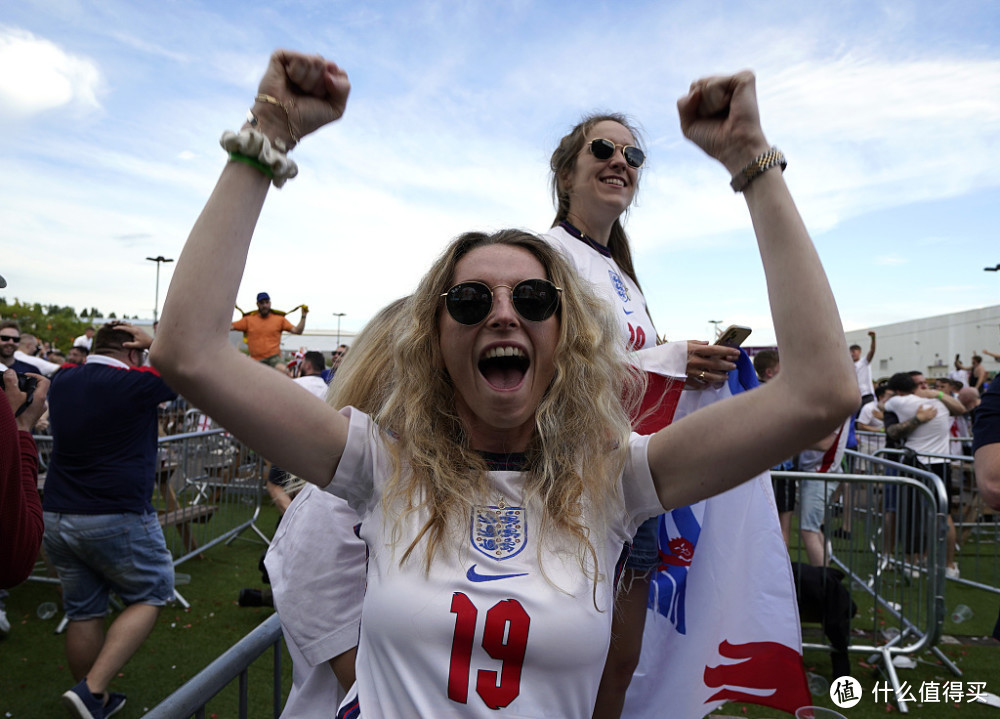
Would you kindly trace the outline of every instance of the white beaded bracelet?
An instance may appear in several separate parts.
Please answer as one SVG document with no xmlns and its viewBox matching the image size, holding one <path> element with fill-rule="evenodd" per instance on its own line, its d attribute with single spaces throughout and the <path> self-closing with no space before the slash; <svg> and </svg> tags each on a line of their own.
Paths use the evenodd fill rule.
<svg viewBox="0 0 1000 719">
<path fill-rule="evenodd" d="M 257 129 L 245 128 L 238 133 L 230 131 L 225 131 L 220 140 L 221 147 L 233 155 L 241 156 L 260 163 L 266 167 L 269 172 L 265 172 L 271 179 L 275 187 L 281 188 L 287 180 L 296 176 L 298 172 L 298 168 L 295 162 L 289 159 L 286 154 L 274 147 L 266 136 Z"/>
</svg>

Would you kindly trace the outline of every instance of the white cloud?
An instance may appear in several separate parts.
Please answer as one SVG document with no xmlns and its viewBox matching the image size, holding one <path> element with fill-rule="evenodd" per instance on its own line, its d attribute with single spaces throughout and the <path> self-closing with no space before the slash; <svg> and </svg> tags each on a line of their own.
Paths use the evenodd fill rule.
<svg viewBox="0 0 1000 719">
<path fill-rule="evenodd" d="M 90 60 L 69 54 L 55 44 L 18 28 L 0 26 L 0 110 L 0 116 L 24 117 L 66 105 L 75 105 L 89 110 L 100 107 L 98 98 L 101 76 L 97 66 Z"/>
<path fill-rule="evenodd" d="M 60 262 L 38 267 L 26 257 L 15 268 L 41 300 L 149 314 L 154 273 L 144 256 L 177 254 L 224 161 L 217 136 L 239 125 L 274 46 L 323 52 L 349 71 L 355 87 L 344 120 L 306 140 L 294 154 L 302 175 L 267 201 L 245 272 L 242 307 L 260 289 L 269 289 L 282 307 L 307 301 L 315 310 L 309 326 L 336 326 L 332 312 L 347 312 L 343 329 L 357 329 L 379 306 L 407 292 L 448 238 L 463 230 L 512 226 L 543 230 L 553 218 L 546 177 L 548 155 L 558 138 L 582 113 L 601 108 L 628 112 L 644 125 L 650 159 L 629 228 L 657 327 L 674 337 L 709 337 L 708 318 L 753 325 L 751 344 L 766 341 L 769 323 L 762 272 L 744 200 L 729 190 L 726 170 L 681 137 L 674 102 L 696 76 L 754 67 L 765 131 L 789 156 L 788 182 L 823 255 L 847 326 L 866 326 L 933 313 L 934 306 L 978 306 L 995 296 L 995 283 L 942 289 L 920 307 L 911 298 L 895 307 L 871 288 L 894 281 L 955 283 L 977 276 L 997 259 L 990 244 L 998 219 L 989 193 L 1000 181 L 993 165 L 1000 152 L 1000 56 L 988 30 L 998 14 L 986 5 L 886 4 L 847 0 L 832 6 L 774 3 L 716 9 L 642 0 L 624 16 L 616 7 L 587 2 L 569 16 L 543 3 L 383 3 L 359 7 L 316 0 L 291 0 L 277 9 L 251 0 L 245 13 L 232 14 L 201 0 L 177 6 L 143 6 L 114 1 L 82 4 L 76 16 L 23 10 L 25 31 L 0 27 L 0 118 L 56 107 L 94 108 L 100 97 L 108 112 L 66 124 L 60 112 L 23 124 L 7 180 L 0 179 L 0 221 L 12 243 L 35 243 Z M 10 77 L 8 54 L 15 48 L 32 47 L 34 61 L 20 48 L 16 67 L 39 67 L 59 82 Z M 952 245 L 962 248 L 945 280 L 938 265 L 918 259 Z M 151 238 L 128 247 L 113 238 L 126 234 Z M 115 90 L 101 97 L 102 83 Z"/>
</svg>

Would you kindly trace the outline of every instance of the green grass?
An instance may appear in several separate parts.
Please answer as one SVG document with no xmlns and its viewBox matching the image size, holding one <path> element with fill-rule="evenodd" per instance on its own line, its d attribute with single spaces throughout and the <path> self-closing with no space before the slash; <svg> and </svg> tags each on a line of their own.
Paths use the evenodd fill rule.
<svg viewBox="0 0 1000 719">
<path fill-rule="evenodd" d="M 944 594 L 946 611 L 939 650 L 963 672 L 962 676 L 955 676 L 934 654 L 927 652 L 911 656 L 919 662 L 914 669 L 897 669 L 899 680 L 909 684 L 915 701 L 908 701 L 909 715 L 915 719 L 949 717 L 957 719 L 1000 718 L 1000 710 L 978 703 L 920 702 L 919 691 L 924 683 L 962 682 L 966 690 L 969 682 L 986 682 L 985 691 L 1000 695 L 1000 643 L 990 638 L 1000 607 L 1000 594 L 946 581 Z M 828 696 L 814 697 L 814 705 L 836 710 L 850 719 L 872 719 L 898 713 L 894 699 L 888 705 L 882 693 L 878 702 L 872 697 L 876 683 L 883 687 L 888 679 L 877 665 L 868 662 L 870 654 L 850 652 L 851 676 L 860 681 L 864 693 L 861 702 L 851 709 L 838 709 Z M 887 627 L 900 626 L 898 620 L 876 604 L 864 591 L 853 591 L 852 596 L 858 606 L 858 612 L 852 622 L 852 630 L 868 632 L 852 641 L 858 644 L 883 644 L 872 636 Z M 969 541 L 957 557 L 964 576 L 992 584 L 997 576 L 988 569 L 995 564 L 995 545 L 980 546 Z M 868 545 L 859 542 L 853 545 L 842 541 L 835 544 L 835 552 L 858 576 L 865 578 L 873 571 L 875 562 Z M 787 715 L 774 709 L 741 703 L 728 703 L 712 714 L 763 719 Z M 916 588 L 898 574 L 890 572 L 883 574 L 880 594 L 890 600 L 903 602 Z M 832 667 L 828 652 L 807 649 L 804 656 L 806 670 L 831 679 Z M 825 643 L 820 625 L 805 623 L 803 627 L 803 641 L 809 643 Z M 974 613 L 970 620 L 957 624 L 951 621 L 951 611 L 959 604 L 966 604 Z M 919 618 L 918 626 L 928 621 L 923 606 L 907 610 L 907 616 Z M 799 559 L 798 532 L 793 519 L 791 555 Z M 973 561 L 976 554 L 987 558 L 981 565 Z"/>
<path fill-rule="evenodd" d="M 240 587 L 262 587 L 257 563 L 265 545 L 251 532 L 246 532 L 229 546 L 221 545 L 206 551 L 203 559 L 182 563 L 177 572 L 191 575 L 191 583 L 177 587 L 192 607 L 187 612 L 176 602 L 162 610 L 156 628 L 141 649 L 123 669 L 111 689 L 128 694 L 128 704 L 115 718 L 130 719 L 142 716 L 270 615 L 272 609 L 239 607 L 236 602 Z M 0 641 L 0 718 L 29 719 L 66 716 L 59 702 L 60 695 L 74 684 L 65 662 L 64 635 L 53 634 L 60 617 L 40 621 L 35 612 L 39 604 L 46 601 L 60 602 L 54 585 L 29 582 L 11 590 L 6 611 L 12 625 L 9 637 Z M 250 717 L 271 717 L 272 654 L 269 650 L 250 668 Z M 237 716 L 238 702 L 235 683 L 208 704 L 207 716 L 222 719 Z M 256 524 L 269 535 L 274 527 L 276 510 L 265 506 Z M 282 664 L 285 690 L 291 685 L 291 663 L 285 651 Z"/>
<path fill-rule="evenodd" d="M 918 692 L 923 682 L 937 682 L 961 681 L 967 688 L 970 681 L 986 682 L 986 690 L 1000 694 L 1000 646 L 941 645 L 943 653 L 963 671 L 963 676 L 956 677 L 930 654 L 921 655 L 915 669 L 898 669 L 900 682 L 908 682 L 916 701 L 909 703 L 909 716 L 915 719 L 959 719 L 998 718 L 1000 710 L 981 704 L 964 702 L 960 704 L 937 702 L 920 703 Z M 838 709 L 828 696 L 814 697 L 814 705 L 836 710 L 850 719 L 875 719 L 898 713 L 894 702 L 886 703 L 882 694 L 877 704 L 871 693 L 877 682 L 884 683 L 887 679 L 879 670 L 867 664 L 865 656 L 851 653 L 852 676 L 861 682 L 864 695 L 860 703 L 851 709 Z M 712 714 L 763 719 L 789 715 L 766 707 L 737 703 L 728 703 Z M 828 653 L 810 650 L 805 653 L 805 663 L 808 670 L 830 677 L 831 667 Z M 994 621 L 996 610 L 996 601 L 994 607 Z"/>
<path fill-rule="evenodd" d="M 204 558 L 183 563 L 177 571 L 191 575 L 191 583 L 178 587 L 192 606 L 188 612 L 175 603 L 162 612 L 155 630 L 137 655 L 123 669 L 112 689 L 127 693 L 130 702 L 118 717 L 129 719 L 140 717 L 265 619 L 271 610 L 237 607 L 236 600 L 240 587 L 261 587 L 257 565 L 263 546 L 250 531 L 230 545 L 217 546 L 204 553 Z M 9 637 L 0 641 L 0 719 L 30 719 L 65 716 L 58 697 L 73 684 L 64 660 L 63 635 L 53 634 L 59 619 L 39 620 L 35 613 L 39 603 L 59 600 L 54 586 L 30 582 L 11 590 L 6 607 L 12 627 Z M 971 681 L 987 682 L 986 690 L 1000 694 L 1000 643 L 992 641 L 982 645 L 941 643 L 940 648 L 965 674 L 956 678 L 930 654 L 915 669 L 899 669 L 899 678 L 918 690 L 922 682 Z M 946 619 L 944 633 L 966 642 L 988 636 L 997 617 L 1000 595 L 947 582 L 947 613 L 961 602 L 974 609 L 973 619 L 957 625 Z M 840 711 L 851 719 L 871 719 L 896 712 L 874 702 L 871 691 L 877 681 L 886 680 L 874 667 L 867 665 L 867 655 L 851 653 L 852 674 L 861 682 L 866 695 L 856 707 Z M 267 652 L 250 670 L 250 717 L 271 717 L 271 652 Z M 910 704 L 910 717 L 973 719 L 979 717 L 1000 719 L 1000 710 L 982 705 L 963 703 L 959 708 L 949 703 Z M 891 619 L 855 592 L 860 608 L 854 626 L 871 631 L 893 624 Z M 237 717 L 236 683 L 208 705 L 207 716 L 221 719 Z M 715 713 L 752 718 L 788 716 L 773 709 L 730 702 Z M 820 651 L 806 651 L 806 670 L 830 677 L 830 656 Z M 276 511 L 265 506 L 257 523 L 269 535 L 274 527 Z M 289 688 L 291 665 L 286 652 L 283 659 L 283 685 Z M 807 641 L 820 641 L 815 624 L 803 626 Z M 835 708 L 828 697 L 816 698 L 817 705 Z"/>
</svg>

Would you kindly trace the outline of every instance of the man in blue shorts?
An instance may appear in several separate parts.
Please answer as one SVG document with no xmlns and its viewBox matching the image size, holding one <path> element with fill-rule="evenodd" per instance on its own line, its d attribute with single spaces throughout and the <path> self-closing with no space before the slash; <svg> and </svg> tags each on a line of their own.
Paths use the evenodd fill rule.
<svg viewBox="0 0 1000 719">
<path fill-rule="evenodd" d="M 59 575 L 67 617 L 66 650 L 69 668 L 77 684 L 61 698 L 73 716 L 82 719 L 105 719 L 123 708 L 125 695 L 107 691 L 109 683 L 143 643 L 155 625 L 160 609 L 174 597 L 172 560 L 151 501 L 157 463 L 157 405 L 176 396 L 152 367 L 143 366 L 144 352 L 153 342 L 148 334 L 128 323 L 109 323 L 100 328 L 94 340 L 95 349 L 83 365 L 63 369 L 53 380 L 48 397 L 53 438 L 53 448 L 44 491 L 44 546 Z M 126 607 L 104 632 L 110 593 L 114 592 Z"/>
</svg>

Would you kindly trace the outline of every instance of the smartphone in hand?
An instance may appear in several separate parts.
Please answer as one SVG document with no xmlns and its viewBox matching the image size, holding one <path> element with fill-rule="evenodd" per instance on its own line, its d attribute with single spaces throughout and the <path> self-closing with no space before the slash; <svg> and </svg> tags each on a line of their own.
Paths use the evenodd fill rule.
<svg viewBox="0 0 1000 719">
<path fill-rule="evenodd" d="M 714 344 L 734 348 L 739 348 L 752 332 L 750 327 L 739 325 L 730 325 L 721 334 Z"/>
</svg>

